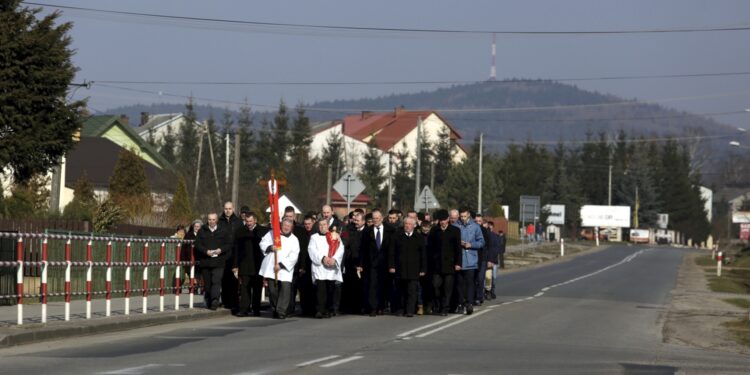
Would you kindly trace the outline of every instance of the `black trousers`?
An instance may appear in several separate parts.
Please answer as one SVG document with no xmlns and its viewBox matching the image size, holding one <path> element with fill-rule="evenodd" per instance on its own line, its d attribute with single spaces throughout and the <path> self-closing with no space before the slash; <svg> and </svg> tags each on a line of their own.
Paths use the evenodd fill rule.
<svg viewBox="0 0 750 375">
<path fill-rule="evenodd" d="M 454 287 L 455 274 L 435 274 L 432 278 L 432 285 L 434 293 L 434 304 L 433 311 L 448 312 L 450 305 Z"/>
<path fill-rule="evenodd" d="M 238 292 L 239 286 L 239 282 L 238 278 L 235 278 L 231 266 L 228 266 L 223 268 L 223 277 L 221 283 L 221 294 L 222 304 L 227 308 L 237 308 L 239 300 Z"/>
<path fill-rule="evenodd" d="M 457 283 L 458 287 L 457 289 L 458 301 L 457 301 L 459 305 L 464 305 L 473 303 L 473 298 L 475 295 L 475 280 L 476 270 L 472 269 L 470 270 L 462 270 L 457 273 Z"/>
<path fill-rule="evenodd" d="M 368 312 L 382 310 L 384 311 L 387 299 L 385 283 L 386 279 L 386 273 L 384 269 L 374 269 L 366 272 L 365 281 L 365 296 L 366 294 Z"/>
<path fill-rule="evenodd" d="M 272 279 L 266 279 L 268 287 L 269 302 L 274 312 L 282 317 L 286 317 L 291 291 L 291 282 L 276 281 Z"/>
<path fill-rule="evenodd" d="M 290 293 L 289 291 L 290 296 L 286 310 L 286 314 L 291 315 L 295 313 L 296 307 L 296 298 L 298 287 L 298 279 L 299 281 L 298 271 L 293 272 L 293 277 L 292 281 L 290 285 Z"/>
<path fill-rule="evenodd" d="M 484 285 L 485 275 L 487 268 L 487 262 L 480 260 L 478 263 L 478 268 L 475 274 L 475 294 L 474 301 L 484 301 Z"/>
<path fill-rule="evenodd" d="M 341 308 L 343 312 L 350 314 L 360 314 L 362 311 L 363 289 L 363 280 L 357 277 L 356 269 L 352 266 L 346 270 L 348 271 L 343 275 L 344 281 L 342 287 L 342 291 Z"/>
<path fill-rule="evenodd" d="M 303 315 L 313 316 L 315 313 L 317 298 L 315 290 L 315 286 L 313 285 L 310 272 L 307 272 L 299 276 L 298 281 L 297 287 L 300 293 L 300 303 L 302 310 Z"/>
<path fill-rule="evenodd" d="M 403 306 L 405 314 L 412 315 L 416 312 L 417 294 L 417 286 L 419 282 L 418 280 L 409 280 L 399 279 L 397 282 L 399 286 L 401 301 L 401 306 Z"/>
<path fill-rule="evenodd" d="M 239 311 L 241 313 L 247 313 L 252 306 L 252 312 L 260 312 L 261 303 L 262 281 L 262 277 L 258 275 L 240 275 L 240 288 Z"/>
<path fill-rule="evenodd" d="M 324 314 L 335 312 L 337 313 L 339 308 L 341 293 L 341 284 L 333 280 L 316 280 L 317 292 L 317 312 Z"/>
<path fill-rule="evenodd" d="M 201 267 L 201 272 L 204 283 L 204 294 L 207 307 L 218 307 L 221 294 L 222 282 L 224 271 L 224 267 Z"/>
</svg>

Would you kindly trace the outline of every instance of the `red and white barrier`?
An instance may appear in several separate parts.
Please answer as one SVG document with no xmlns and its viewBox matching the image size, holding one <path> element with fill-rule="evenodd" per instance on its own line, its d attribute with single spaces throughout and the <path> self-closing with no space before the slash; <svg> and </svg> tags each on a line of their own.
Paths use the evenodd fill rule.
<svg viewBox="0 0 750 375">
<path fill-rule="evenodd" d="M 15 272 L 15 293 L 0 296 L 4 298 L 14 298 L 17 304 L 17 325 L 24 324 L 24 307 L 27 298 L 39 298 L 41 314 L 36 316 L 36 321 L 46 324 L 49 320 L 49 297 L 61 297 L 64 302 L 64 321 L 70 321 L 74 299 L 85 303 L 80 310 L 85 319 L 92 319 L 95 312 L 94 298 L 99 295 L 105 300 L 103 316 L 112 317 L 112 296 L 124 296 L 124 315 L 130 315 L 130 300 L 133 292 L 142 292 L 142 314 L 148 313 L 148 293 L 159 291 L 159 311 L 163 313 L 168 307 L 165 298 L 172 288 L 174 295 L 174 310 L 180 310 L 183 276 L 189 265 L 189 279 L 190 301 L 189 308 L 194 308 L 194 296 L 198 288 L 195 272 L 194 245 L 187 241 L 176 239 L 158 239 L 160 245 L 158 263 L 149 252 L 149 246 L 155 239 L 130 239 L 119 237 L 95 238 L 91 235 L 87 236 L 64 234 L 18 233 L 0 232 L 0 238 L 14 238 L 16 254 L 14 261 L 0 261 L 0 269 L 12 267 Z M 143 243 L 143 261 L 133 261 L 132 243 Z M 134 289 L 131 283 L 133 272 L 140 272 L 142 267 L 142 288 Z M 157 287 L 154 282 L 149 286 L 149 271 L 159 265 L 159 282 Z M 183 246 L 191 246 L 190 264 L 182 261 L 181 253 Z M 122 247 L 113 247 L 114 242 L 127 243 L 124 247 L 124 262 L 115 257 L 116 250 L 123 251 Z M 114 281 L 116 267 L 125 269 L 124 275 Z M 100 277 L 104 279 L 104 290 L 95 289 Z M 174 285 L 167 285 L 168 279 L 174 266 Z M 51 268 L 61 270 L 61 274 L 52 273 Z M 115 290 L 115 285 L 122 285 L 124 290 Z M 106 271 L 101 273 L 94 272 L 97 267 Z M 55 252 L 64 246 L 64 253 Z M 97 250 L 106 253 L 97 256 Z M 40 272 L 31 276 L 27 272 Z M 55 285 L 60 285 L 60 289 L 55 289 Z M 34 284 L 37 279 L 41 284 Z"/>
<path fill-rule="evenodd" d="M 106 264 L 107 264 L 105 280 L 106 299 L 105 306 L 105 316 L 111 316 L 111 308 L 112 286 L 112 242 L 108 241 L 106 249 Z"/>
<path fill-rule="evenodd" d="M 70 318 L 71 289 L 71 277 L 72 257 L 71 242 L 69 238 L 66 243 L 65 250 L 65 261 L 66 265 L 65 272 L 65 303 L 64 320 L 69 322 Z"/>
<path fill-rule="evenodd" d="M 48 291 L 48 265 L 49 267 L 48 258 L 48 242 L 47 238 L 44 238 L 42 246 L 41 261 L 42 259 L 41 284 L 41 295 L 42 293 L 41 302 L 41 322 L 46 324 L 47 320 L 47 313 Z"/>
<path fill-rule="evenodd" d="M 179 242 L 176 246 L 176 256 L 175 258 L 177 263 L 175 269 L 175 299 L 174 301 L 175 311 L 178 311 L 180 308 L 180 302 L 181 286 L 180 284 L 182 275 L 181 268 L 181 245 Z"/>
<path fill-rule="evenodd" d="M 92 242 L 90 239 L 87 244 L 86 251 L 86 264 L 87 262 L 86 271 L 86 319 L 91 319 L 92 290 L 92 281 L 93 263 L 93 259 Z"/>
<path fill-rule="evenodd" d="M 16 292 L 17 298 L 17 324 L 22 326 L 23 322 L 23 308 L 24 286 L 24 264 L 23 243 L 23 239 L 19 236 L 17 243 L 16 260 L 17 258 L 17 276 L 16 274 L 17 282 Z"/>
<path fill-rule="evenodd" d="M 124 296 L 124 314 L 129 316 L 130 312 L 130 292 L 131 287 L 130 283 L 131 271 L 131 244 L 129 241 L 126 246 L 125 258 L 126 266 L 125 270 L 125 274 L 124 289 L 125 287 Z"/>
</svg>

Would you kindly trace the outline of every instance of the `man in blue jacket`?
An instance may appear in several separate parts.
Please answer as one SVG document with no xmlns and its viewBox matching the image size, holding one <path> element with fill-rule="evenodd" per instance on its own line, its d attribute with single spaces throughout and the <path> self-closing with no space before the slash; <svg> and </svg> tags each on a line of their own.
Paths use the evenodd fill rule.
<svg viewBox="0 0 750 375">
<path fill-rule="evenodd" d="M 478 266 L 478 250 L 484 246 L 484 237 L 480 228 L 472 219 L 468 208 L 464 207 L 459 210 L 459 219 L 454 225 L 459 228 L 461 235 L 462 259 L 461 270 L 457 273 L 458 295 L 459 312 L 464 312 L 467 314 L 473 314 L 473 301 L 475 294 L 475 277 Z"/>
</svg>

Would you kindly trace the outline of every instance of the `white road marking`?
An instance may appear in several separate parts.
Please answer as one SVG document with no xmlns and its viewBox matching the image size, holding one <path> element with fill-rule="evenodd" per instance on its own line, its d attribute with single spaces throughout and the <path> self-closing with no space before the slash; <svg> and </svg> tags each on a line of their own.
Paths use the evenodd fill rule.
<svg viewBox="0 0 750 375">
<path fill-rule="evenodd" d="M 562 286 L 585 279 L 631 261 L 644 252 L 653 249 L 644 249 L 632 254 L 618 262 L 593 272 L 556 284 L 542 288 L 539 292 L 532 296 L 527 297 L 501 303 L 500 305 L 506 305 L 533 300 L 534 298 L 542 296 L 551 289 Z M 414 336 L 416 338 L 422 338 L 482 315 L 499 305 L 493 305 L 486 309 L 454 321 L 418 335 Z M 456 314 L 456 316 L 438 321 L 400 334 L 397 337 L 407 340 L 413 338 L 408 336 L 413 333 L 421 331 L 427 328 L 441 324 L 461 316 Z"/>
<path fill-rule="evenodd" d="M 96 374 L 109 375 L 140 375 L 145 373 L 149 369 L 163 367 L 184 367 L 184 364 L 147 364 L 145 365 L 132 367 L 109 371 L 105 372 L 100 372 Z"/>
<path fill-rule="evenodd" d="M 317 363 L 340 357 L 338 356 L 340 355 L 332 355 L 330 356 L 324 357 L 309 361 L 301 363 L 296 365 L 296 367 L 303 367 L 311 365 Z"/>
<path fill-rule="evenodd" d="M 362 356 L 357 355 L 345 358 L 329 363 L 319 366 L 325 368 L 332 367 L 345 363 L 349 362 L 363 358 L 363 356 Z"/>
<path fill-rule="evenodd" d="M 442 319 L 438 321 L 425 325 L 419 327 L 399 334 L 398 333 L 397 337 L 402 337 L 411 335 L 413 333 L 438 325 L 457 318 L 461 316 L 462 315 L 456 315 L 446 318 Z"/>
<path fill-rule="evenodd" d="M 423 333 L 415 336 L 417 338 L 422 338 L 453 326 L 464 322 L 482 315 L 492 310 L 483 310 L 470 315 L 466 316 L 461 319 L 455 321 L 448 324 L 429 331 Z"/>
</svg>

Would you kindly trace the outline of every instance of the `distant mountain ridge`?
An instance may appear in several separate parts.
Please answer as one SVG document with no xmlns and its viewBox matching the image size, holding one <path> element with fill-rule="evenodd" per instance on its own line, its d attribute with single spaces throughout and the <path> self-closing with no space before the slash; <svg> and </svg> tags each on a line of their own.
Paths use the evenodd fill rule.
<svg viewBox="0 0 750 375">
<path fill-rule="evenodd" d="M 307 114 L 313 121 L 334 120 L 362 110 L 390 111 L 399 106 L 403 106 L 407 109 L 436 109 L 462 134 L 465 140 L 470 141 L 480 132 L 484 132 L 488 147 L 502 149 L 509 141 L 524 142 L 528 140 L 536 142 L 576 141 L 585 139 L 587 133 L 597 134 L 603 132 L 612 135 L 621 129 L 633 136 L 676 136 L 699 133 L 718 135 L 731 134 L 735 128 L 704 117 L 666 108 L 659 105 L 627 100 L 611 95 L 579 89 L 573 85 L 546 80 L 507 80 L 459 85 L 406 94 L 398 94 L 364 99 L 328 101 L 311 104 Z M 158 113 L 180 112 L 184 111 L 184 104 L 157 103 L 113 108 L 108 113 L 129 115 L 132 125 L 138 125 L 141 112 Z M 224 108 L 196 104 L 195 109 L 199 119 L 206 119 L 211 112 L 218 122 L 223 116 Z M 253 113 L 257 123 L 271 112 L 260 111 Z"/>
</svg>

